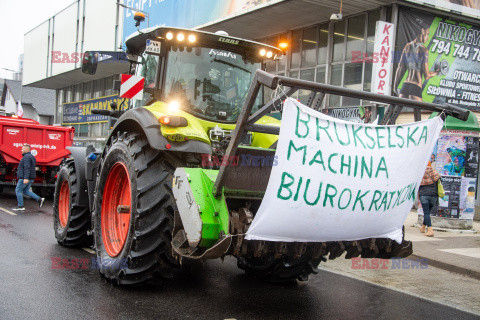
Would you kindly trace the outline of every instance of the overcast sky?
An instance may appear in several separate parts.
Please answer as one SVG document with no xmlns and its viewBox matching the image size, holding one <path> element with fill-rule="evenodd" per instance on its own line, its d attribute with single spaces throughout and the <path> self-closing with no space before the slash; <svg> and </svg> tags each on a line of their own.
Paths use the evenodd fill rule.
<svg viewBox="0 0 480 320">
<path fill-rule="evenodd" d="M 40 24 L 75 1 L 76 0 L 0 0 L 0 64 L 0 78 L 12 79 L 12 72 L 6 71 L 1 68 L 5 68 L 14 70 L 18 70 L 18 56 L 24 51 L 24 34 Z"/>
</svg>

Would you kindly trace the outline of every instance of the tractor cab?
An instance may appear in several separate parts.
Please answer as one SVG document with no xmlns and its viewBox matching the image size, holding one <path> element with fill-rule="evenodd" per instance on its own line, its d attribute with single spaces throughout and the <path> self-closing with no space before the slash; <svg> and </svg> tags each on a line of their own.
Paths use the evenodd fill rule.
<svg viewBox="0 0 480 320">
<path fill-rule="evenodd" d="M 282 55 L 282 51 L 274 47 L 242 39 L 230 37 L 224 32 L 213 33 L 161 27 L 146 33 L 138 33 L 127 39 L 126 43 L 128 55 L 135 60 L 135 74 L 145 78 L 145 88 L 144 101 L 137 101 L 136 106 L 148 105 L 154 101 L 165 101 L 175 108 L 177 107 L 197 117 L 214 122 L 221 122 L 234 123 L 237 119 L 256 70 L 261 69 L 265 59 L 277 59 Z M 263 101 L 260 95 L 254 105 L 258 108 Z"/>
<path fill-rule="evenodd" d="M 256 70 L 262 68 L 266 60 L 279 59 L 283 54 L 282 50 L 268 45 L 229 36 L 224 32 L 213 33 L 175 28 L 160 27 L 154 29 L 139 31 L 126 39 L 127 57 L 132 64 L 131 73 L 145 78 L 144 99 L 134 101 L 133 107 L 148 106 L 155 102 L 160 101 L 167 103 L 174 109 L 180 109 L 198 118 L 213 122 L 230 123 L 236 122 Z M 254 105 L 254 112 L 263 104 L 263 95 L 259 94 Z M 94 69 L 90 66 L 85 66 L 86 71 Z M 88 64 L 92 59 L 83 59 Z"/>
</svg>

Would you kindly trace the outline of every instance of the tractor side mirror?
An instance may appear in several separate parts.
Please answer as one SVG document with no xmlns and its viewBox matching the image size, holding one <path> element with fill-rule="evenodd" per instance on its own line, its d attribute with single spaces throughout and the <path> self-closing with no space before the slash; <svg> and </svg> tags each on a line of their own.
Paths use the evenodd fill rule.
<svg viewBox="0 0 480 320">
<path fill-rule="evenodd" d="M 82 62 L 82 73 L 93 75 L 97 72 L 96 71 L 98 63 L 98 56 L 99 56 L 98 52 L 87 51 L 84 55 Z"/>
</svg>

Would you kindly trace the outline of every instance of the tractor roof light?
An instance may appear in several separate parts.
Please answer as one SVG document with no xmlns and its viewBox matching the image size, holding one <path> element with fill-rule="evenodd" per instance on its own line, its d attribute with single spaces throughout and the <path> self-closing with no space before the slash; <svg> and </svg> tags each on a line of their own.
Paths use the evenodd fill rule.
<svg viewBox="0 0 480 320">
<path fill-rule="evenodd" d="M 167 32 L 166 37 L 167 40 L 171 40 L 175 37 L 174 36 L 172 32 Z"/>
<path fill-rule="evenodd" d="M 182 41 L 186 38 L 185 37 L 183 33 L 179 33 L 178 35 L 177 33 L 177 40 L 181 42 Z"/>
<path fill-rule="evenodd" d="M 135 26 L 137 27 L 139 26 L 141 22 L 145 21 L 145 14 L 140 12 L 135 12 L 134 14 Z"/>
<path fill-rule="evenodd" d="M 190 34 L 188 37 L 188 40 L 190 43 L 194 43 L 196 40 L 196 36 L 194 34 Z"/>
<path fill-rule="evenodd" d="M 260 57 L 261 55 L 262 57 L 266 55 L 266 50 L 265 49 L 261 49 L 259 53 L 260 53 Z"/>
<path fill-rule="evenodd" d="M 266 53 L 266 57 L 268 58 L 272 58 L 273 54 L 271 51 L 269 51 Z"/>
</svg>

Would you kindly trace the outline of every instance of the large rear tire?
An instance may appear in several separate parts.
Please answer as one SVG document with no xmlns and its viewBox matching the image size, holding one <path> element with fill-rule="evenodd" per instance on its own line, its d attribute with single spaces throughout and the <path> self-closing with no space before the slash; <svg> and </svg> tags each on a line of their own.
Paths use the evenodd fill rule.
<svg viewBox="0 0 480 320">
<path fill-rule="evenodd" d="M 269 282 L 291 282 L 297 280 L 304 281 L 308 280 L 308 276 L 313 273 L 316 274 L 318 265 L 322 260 L 322 258 L 314 259 L 307 255 L 299 258 L 287 257 L 276 259 L 273 256 L 269 257 L 239 257 L 237 261 L 237 266 L 241 269 L 245 271 L 247 275 Z"/>
<path fill-rule="evenodd" d="M 101 275 L 119 285 L 132 285 L 160 279 L 171 278 L 180 267 L 178 257 L 174 255 L 171 245 L 175 206 L 172 190 L 172 181 L 174 168 L 165 158 L 164 154 L 150 147 L 146 138 L 138 133 L 118 134 L 107 147 L 102 160 L 99 177 L 97 183 L 92 220 L 94 225 L 94 235 L 98 267 Z"/>
<path fill-rule="evenodd" d="M 92 243 L 92 237 L 88 235 L 91 225 L 91 221 L 90 212 L 88 207 L 80 206 L 76 203 L 77 180 L 75 172 L 75 166 L 73 158 L 65 161 L 58 174 L 55 187 L 54 198 L 53 215 L 55 236 L 59 244 L 68 247 L 73 247 L 90 246 Z"/>
</svg>

